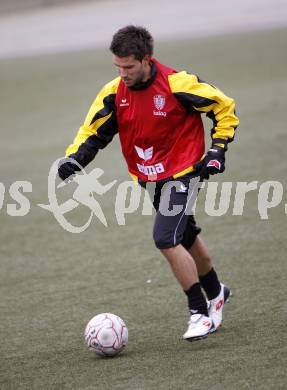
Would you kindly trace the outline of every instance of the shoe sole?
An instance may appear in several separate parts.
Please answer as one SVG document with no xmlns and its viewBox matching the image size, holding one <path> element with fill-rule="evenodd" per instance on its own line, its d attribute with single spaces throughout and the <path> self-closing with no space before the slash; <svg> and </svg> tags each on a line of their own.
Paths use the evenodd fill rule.
<svg viewBox="0 0 287 390">
<path fill-rule="evenodd" d="M 193 337 L 189 338 L 184 338 L 183 340 L 191 342 L 196 341 L 197 341 L 207 338 L 209 333 L 206 334 L 202 336 Z"/>
</svg>

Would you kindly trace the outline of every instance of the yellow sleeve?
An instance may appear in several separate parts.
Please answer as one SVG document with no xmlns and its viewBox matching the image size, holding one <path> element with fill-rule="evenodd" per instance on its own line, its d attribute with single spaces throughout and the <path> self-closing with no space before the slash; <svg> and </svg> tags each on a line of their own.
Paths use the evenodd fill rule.
<svg viewBox="0 0 287 390">
<path fill-rule="evenodd" d="M 115 99 L 120 79 L 119 77 L 118 77 L 105 85 L 99 93 L 91 106 L 86 117 L 73 142 L 66 150 L 66 156 L 70 156 L 79 162 L 82 166 L 86 166 L 95 156 L 99 149 L 103 149 L 112 139 L 114 135 L 118 132 L 115 107 Z"/>
<path fill-rule="evenodd" d="M 197 76 L 184 71 L 169 75 L 169 82 L 171 90 L 176 97 L 185 108 L 190 112 L 195 111 L 207 114 L 208 117 L 213 120 L 214 127 L 213 128 L 211 134 L 213 141 L 219 146 L 226 147 L 227 143 L 232 141 L 234 137 L 236 127 L 238 126 L 239 120 L 235 112 L 235 103 L 233 99 L 227 96 L 219 89 L 203 81 L 199 80 Z"/>
</svg>

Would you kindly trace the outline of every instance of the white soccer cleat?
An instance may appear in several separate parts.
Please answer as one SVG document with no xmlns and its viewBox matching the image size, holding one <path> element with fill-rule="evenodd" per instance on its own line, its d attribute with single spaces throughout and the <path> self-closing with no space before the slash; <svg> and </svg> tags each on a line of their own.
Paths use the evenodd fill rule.
<svg viewBox="0 0 287 390">
<path fill-rule="evenodd" d="M 207 337 L 213 325 L 211 319 L 208 317 L 202 314 L 192 314 L 188 323 L 188 328 L 184 335 L 183 334 L 183 339 L 190 341 L 198 340 Z"/>
<path fill-rule="evenodd" d="M 209 301 L 208 308 L 209 317 L 211 318 L 213 325 L 211 329 L 210 328 L 210 333 L 214 332 L 218 329 L 222 322 L 223 318 L 223 308 L 225 303 L 228 302 L 231 295 L 231 291 L 228 287 L 221 283 L 221 289 L 219 295 L 215 298 Z"/>
</svg>

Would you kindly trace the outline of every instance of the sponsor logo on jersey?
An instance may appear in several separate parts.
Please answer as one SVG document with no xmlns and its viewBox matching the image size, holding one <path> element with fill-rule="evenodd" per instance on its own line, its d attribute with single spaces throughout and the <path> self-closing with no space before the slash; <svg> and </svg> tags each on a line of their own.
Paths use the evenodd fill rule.
<svg viewBox="0 0 287 390">
<path fill-rule="evenodd" d="M 151 179 L 154 177 L 155 178 L 158 176 L 156 175 L 165 171 L 164 167 L 162 163 L 157 163 L 153 165 L 147 165 L 136 163 L 137 167 L 139 171 L 140 172 L 146 175 Z M 152 146 L 146 149 L 141 148 L 135 145 L 135 149 L 138 155 L 142 160 L 147 161 L 151 159 L 152 159 L 153 155 L 154 148 Z"/>
<path fill-rule="evenodd" d="M 158 116 L 162 116 L 166 117 L 167 115 L 168 114 L 164 111 L 161 110 L 164 108 L 166 101 L 165 97 L 159 94 L 153 97 L 154 104 L 157 111 L 155 110 L 153 111 L 153 115 Z"/>
<path fill-rule="evenodd" d="M 165 171 L 164 167 L 162 163 L 159 163 L 152 165 L 147 166 L 143 165 L 137 163 L 137 167 L 139 171 L 140 172 L 148 176 L 156 175 Z"/>
<path fill-rule="evenodd" d="M 135 148 L 137 153 L 140 158 L 146 161 L 150 160 L 152 158 L 153 154 L 153 146 L 146 149 L 145 150 L 135 145 Z"/>
<path fill-rule="evenodd" d="M 129 103 L 128 103 L 126 98 L 122 98 L 121 100 L 120 107 L 129 106 Z"/>
</svg>

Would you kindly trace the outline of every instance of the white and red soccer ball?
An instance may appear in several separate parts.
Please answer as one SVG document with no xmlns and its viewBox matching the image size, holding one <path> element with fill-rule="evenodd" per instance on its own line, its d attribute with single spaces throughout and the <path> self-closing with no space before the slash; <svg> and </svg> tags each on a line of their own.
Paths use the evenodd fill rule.
<svg viewBox="0 0 287 390">
<path fill-rule="evenodd" d="M 128 341 L 128 330 L 123 320 L 119 316 L 109 313 L 102 313 L 92 318 L 88 323 L 85 330 L 85 342 L 89 349 L 99 355 L 104 356 L 114 356 L 121 352 L 126 346 Z"/>
</svg>

